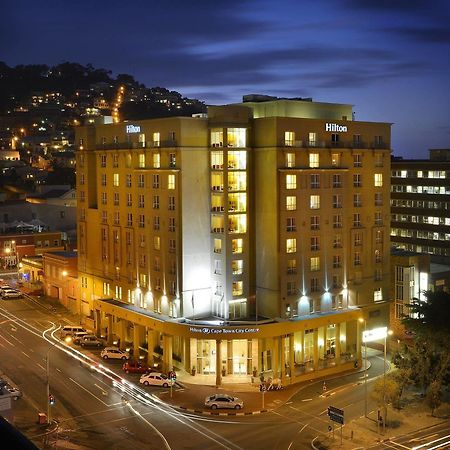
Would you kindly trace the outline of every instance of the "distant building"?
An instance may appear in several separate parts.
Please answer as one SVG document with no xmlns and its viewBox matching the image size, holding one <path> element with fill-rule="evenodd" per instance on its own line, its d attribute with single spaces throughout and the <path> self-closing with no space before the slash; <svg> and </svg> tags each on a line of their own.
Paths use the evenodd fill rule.
<svg viewBox="0 0 450 450">
<path fill-rule="evenodd" d="M 434 262 L 450 263 L 450 149 L 431 149 L 429 160 L 421 160 L 394 158 L 391 163 L 391 243 L 399 248 L 418 253 L 427 253 L 431 255 Z"/>
</svg>

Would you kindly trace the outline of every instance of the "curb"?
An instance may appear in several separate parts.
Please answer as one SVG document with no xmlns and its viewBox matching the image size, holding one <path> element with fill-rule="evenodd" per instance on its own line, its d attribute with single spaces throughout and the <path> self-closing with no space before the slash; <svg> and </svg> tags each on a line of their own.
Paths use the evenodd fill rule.
<svg viewBox="0 0 450 450">
<path fill-rule="evenodd" d="M 174 408 L 187 412 L 205 415 L 214 416 L 236 416 L 257 415 L 263 413 L 272 411 L 271 409 L 269 410 L 266 409 L 257 411 L 249 412 L 233 412 L 231 413 L 213 412 L 192 409 L 181 406 L 169 405 Z"/>
</svg>

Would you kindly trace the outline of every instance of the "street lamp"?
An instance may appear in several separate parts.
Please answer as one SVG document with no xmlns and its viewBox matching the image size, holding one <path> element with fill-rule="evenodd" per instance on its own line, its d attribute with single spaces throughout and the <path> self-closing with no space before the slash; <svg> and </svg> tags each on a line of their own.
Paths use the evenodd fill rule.
<svg viewBox="0 0 450 450">
<path fill-rule="evenodd" d="M 387 342 L 387 336 L 393 334 L 393 330 L 387 330 L 387 328 L 384 334 L 384 360 L 383 365 L 384 363 L 383 372 L 383 402 L 384 412 L 383 429 L 383 433 L 385 432 L 386 412 L 386 364 Z"/>
<path fill-rule="evenodd" d="M 366 320 L 366 319 L 362 318 L 362 317 L 358 319 L 360 323 L 364 323 L 364 327 L 363 340 L 365 349 L 364 354 L 364 380 L 365 400 L 365 417 L 367 417 L 368 402 L 367 399 L 367 346 L 367 325 Z"/>
</svg>

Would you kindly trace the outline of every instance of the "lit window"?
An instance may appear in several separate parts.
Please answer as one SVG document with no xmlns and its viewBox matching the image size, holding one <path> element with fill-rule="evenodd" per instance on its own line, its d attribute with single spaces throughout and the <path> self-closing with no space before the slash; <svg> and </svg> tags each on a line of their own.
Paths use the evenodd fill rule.
<svg viewBox="0 0 450 450">
<path fill-rule="evenodd" d="M 293 211 L 291 210 L 296 210 L 296 196 L 287 196 L 286 199 L 286 210 Z"/>
<path fill-rule="evenodd" d="M 145 168 L 145 154 L 139 154 L 139 168 Z"/>
<path fill-rule="evenodd" d="M 296 240 L 295 238 L 291 238 L 286 240 L 286 252 L 289 253 L 295 253 L 296 251 Z"/>
<path fill-rule="evenodd" d="M 340 165 L 340 154 L 338 153 L 332 153 L 331 158 L 331 162 L 333 167 L 339 167 Z"/>
<path fill-rule="evenodd" d="M 374 174 L 374 183 L 375 187 L 382 187 L 383 185 L 383 178 L 381 173 L 378 173 Z"/>
<path fill-rule="evenodd" d="M 232 294 L 233 296 L 237 296 L 242 295 L 243 291 L 243 282 L 241 281 L 234 281 L 232 285 Z"/>
<path fill-rule="evenodd" d="M 153 156 L 153 167 L 156 168 L 160 168 L 160 154 L 158 153 L 154 153 Z"/>
<path fill-rule="evenodd" d="M 169 176 L 168 174 L 168 189 L 172 190 L 175 189 L 175 176 L 174 174 L 170 174 Z"/>
<path fill-rule="evenodd" d="M 318 168 L 319 166 L 319 154 L 317 153 L 310 153 L 309 156 L 309 167 L 314 168 Z"/>
<path fill-rule="evenodd" d="M 217 253 L 221 253 L 222 247 L 222 240 L 220 239 L 214 239 L 214 252 Z"/>
<path fill-rule="evenodd" d="M 296 265 L 296 261 L 295 259 L 291 259 L 287 261 L 287 273 L 290 274 L 294 274 L 297 272 Z"/>
<path fill-rule="evenodd" d="M 381 301 L 383 300 L 382 289 L 380 288 L 378 288 L 374 290 L 374 301 Z"/>
<path fill-rule="evenodd" d="M 153 241 L 154 245 L 153 246 L 155 250 L 160 250 L 160 237 L 158 236 L 154 236 Z"/>
<path fill-rule="evenodd" d="M 320 195 L 310 195 L 310 209 L 319 209 L 320 207 Z"/>
<path fill-rule="evenodd" d="M 284 136 L 285 136 L 284 141 L 284 145 L 287 146 L 293 146 L 294 144 L 295 137 L 295 133 L 291 131 L 285 131 Z"/>
<path fill-rule="evenodd" d="M 289 168 L 295 167 L 295 154 L 293 153 L 287 153 L 286 156 L 286 166 Z"/>
<path fill-rule="evenodd" d="M 286 176 L 286 189 L 296 189 L 297 185 L 297 179 L 296 175 L 288 174 Z"/>
<path fill-rule="evenodd" d="M 316 271 L 320 270 L 320 257 L 311 257 L 310 260 L 310 270 L 312 271 Z"/>
<path fill-rule="evenodd" d="M 153 146 L 155 147 L 159 147 L 160 145 L 160 133 L 158 132 L 154 132 L 153 135 Z M 155 164 L 154 167 L 156 167 Z"/>
<path fill-rule="evenodd" d="M 113 176 L 113 186 L 115 187 L 119 187 L 119 175 L 118 173 L 114 173 Z"/>
<path fill-rule="evenodd" d="M 233 261 L 232 262 L 232 271 L 233 275 L 239 275 L 243 273 L 243 260 L 235 260 Z"/>
<path fill-rule="evenodd" d="M 235 254 L 242 253 L 243 251 L 243 239 L 241 238 L 237 239 L 233 239 L 232 242 L 232 253 Z"/>
</svg>

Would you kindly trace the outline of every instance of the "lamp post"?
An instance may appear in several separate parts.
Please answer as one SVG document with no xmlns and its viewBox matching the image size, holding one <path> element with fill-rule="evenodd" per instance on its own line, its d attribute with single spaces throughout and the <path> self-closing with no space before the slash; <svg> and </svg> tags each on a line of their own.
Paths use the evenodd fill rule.
<svg viewBox="0 0 450 450">
<path fill-rule="evenodd" d="M 367 331 L 367 326 L 366 319 L 362 318 L 358 319 L 360 323 L 364 323 L 364 331 L 363 335 L 364 349 L 364 380 L 365 402 L 365 417 L 367 417 L 368 404 L 367 397 L 367 335 L 366 337 Z"/>
<path fill-rule="evenodd" d="M 387 336 L 393 334 L 393 330 L 386 330 L 385 334 L 384 335 L 384 350 L 383 371 L 383 406 L 384 410 L 383 427 L 383 434 L 385 431 L 386 423 L 386 413 L 387 409 L 386 404 L 386 370 L 387 348 Z"/>
</svg>

